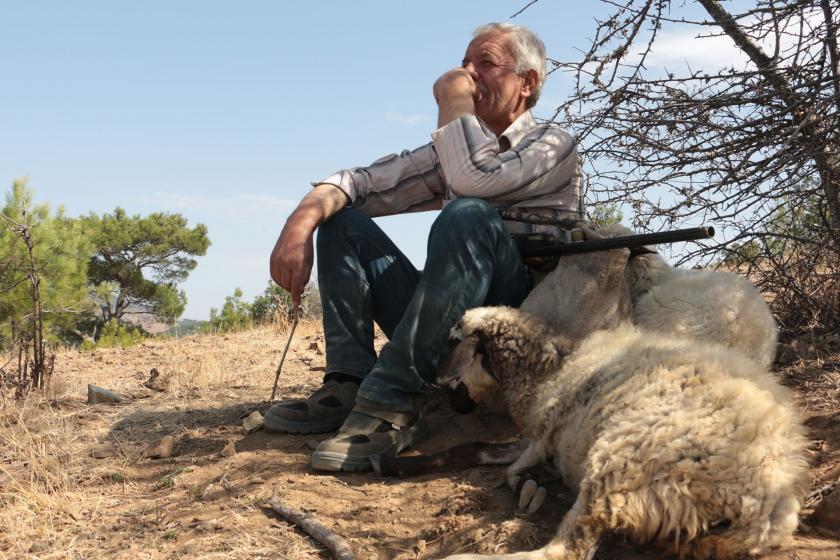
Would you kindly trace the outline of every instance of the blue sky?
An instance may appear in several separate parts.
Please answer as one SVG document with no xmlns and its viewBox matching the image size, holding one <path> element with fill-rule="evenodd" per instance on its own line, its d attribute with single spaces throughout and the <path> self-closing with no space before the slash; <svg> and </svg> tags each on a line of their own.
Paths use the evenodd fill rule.
<svg viewBox="0 0 840 560">
<path fill-rule="evenodd" d="M 391 1 L 229 2 L 184 0 L 176 2 L 4 2 L 0 49 L 0 179 L 6 190 L 14 178 L 28 177 L 39 201 L 64 205 L 69 215 L 110 212 L 118 205 L 130 213 L 180 212 L 192 223 L 207 224 L 212 245 L 184 286 L 189 301 L 184 317 L 202 320 L 239 286 L 249 299 L 263 290 L 268 279 L 268 257 L 286 217 L 314 181 L 344 167 L 366 164 L 383 155 L 428 142 L 437 116 L 431 86 L 442 72 L 459 64 L 473 29 L 484 22 L 506 20 L 528 2 L 521 0 L 395 2 Z M 593 0 L 579 4 L 542 0 L 515 19 L 540 34 L 552 58 L 575 59 L 594 29 L 594 17 L 605 8 Z M 427 213 L 379 220 L 419 268 L 423 266 L 426 234 L 435 214 Z M 568 91 L 569 79 L 555 73 L 548 81 L 537 114 L 547 116 Z M 697 49 L 690 37 L 678 34 L 668 55 L 676 60 Z"/>
</svg>

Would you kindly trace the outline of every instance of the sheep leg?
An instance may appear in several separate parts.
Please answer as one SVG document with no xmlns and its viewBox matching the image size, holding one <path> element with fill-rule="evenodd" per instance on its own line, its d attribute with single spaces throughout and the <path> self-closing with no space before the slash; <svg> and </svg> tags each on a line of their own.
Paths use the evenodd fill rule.
<svg viewBox="0 0 840 560">
<path fill-rule="evenodd" d="M 589 496 L 587 490 L 581 490 L 572 508 L 566 513 L 554 538 L 542 550 L 542 556 L 536 557 L 546 560 L 592 560 L 597 550 L 602 532 L 601 528 L 587 520 Z"/>
<path fill-rule="evenodd" d="M 517 508 L 529 514 L 536 512 L 546 500 L 547 490 L 534 479 L 527 476 L 527 471 L 539 464 L 542 460 L 541 446 L 531 441 L 528 446 L 522 454 L 507 470 L 507 484 L 514 493 L 519 495 Z"/>
</svg>

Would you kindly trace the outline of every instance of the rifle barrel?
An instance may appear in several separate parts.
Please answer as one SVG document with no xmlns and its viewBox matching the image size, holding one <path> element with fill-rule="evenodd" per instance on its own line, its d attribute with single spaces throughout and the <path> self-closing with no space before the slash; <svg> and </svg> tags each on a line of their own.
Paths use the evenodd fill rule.
<svg viewBox="0 0 840 560">
<path fill-rule="evenodd" d="M 548 244 L 541 246 L 524 247 L 520 249 L 521 257 L 537 257 L 556 256 L 608 250 L 620 248 L 637 248 L 646 245 L 650 245 L 707 239 L 714 236 L 715 230 L 711 225 L 698 227 L 645 234 L 641 234 L 577 242 L 552 244 Z"/>
</svg>

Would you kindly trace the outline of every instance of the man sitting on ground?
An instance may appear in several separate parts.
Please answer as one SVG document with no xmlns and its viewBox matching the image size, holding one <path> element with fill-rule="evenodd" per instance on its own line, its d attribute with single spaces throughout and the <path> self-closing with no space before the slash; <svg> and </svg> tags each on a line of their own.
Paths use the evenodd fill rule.
<svg viewBox="0 0 840 560">
<path fill-rule="evenodd" d="M 292 433 L 338 432 L 315 449 L 310 462 L 318 470 L 366 470 L 372 454 L 396 454 L 425 437 L 426 425 L 415 404 L 423 384 L 434 380 L 436 368 L 447 350 L 449 330 L 467 309 L 484 305 L 519 306 L 531 288 L 530 276 L 509 233 L 553 228 L 503 221 L 496 209 L 514 207 L 564 220 L 582 217 L 580 160 L 573 137 L 554 123 L 537 124 L 530 111 L 538 99 L 546 74 L 545 45 L 528 29 L 518 25 L 492 23 L 477 29 L 460 66 L 443 74 L 434 84 L 433 93 L 438 106 L 438 127 L 428 145 L 383 158 L 366 167 L 343 170 L 315 184 L 285 224 L 270 258 L 271 276 L 298 303 L 313 266 L 313 234 L 317 228 L 318 283 L 322 301 L 327 363 L 323 386 L 306 399 L 280 402 L 269 410 L 264 421 L 269 430 Z M 371 217 L 443 208 L 430 230 L 425 268 L 420 273 L 373 221 Z M 374 348 L 373 321 L 390 338 L 377 357 Z"/>
</svg>

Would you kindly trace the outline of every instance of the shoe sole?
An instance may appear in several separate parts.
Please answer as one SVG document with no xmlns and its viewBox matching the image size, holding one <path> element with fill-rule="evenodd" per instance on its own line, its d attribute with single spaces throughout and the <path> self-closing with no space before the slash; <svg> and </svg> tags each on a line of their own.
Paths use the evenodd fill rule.
<svg viewBox="0 0 840 560">
<path fill-rule="evenodd" d="M 315 470 L 337 472 L 354 472 L 370 470 L 374 467 L 369 456 L 355 456 L 338 452 L 316 451 L 311 455 L 310 464 Z M 426 422 L 421 418 L 416 424 L 402 431 L 392 446 L 377 454 L 378 456 L 389 455 L 395 456 L 404 450 L 418 443 L 427 437 L 429 432 Z"/>
<path fill-rule="evenodd" d="M 349 410 L 346 415 L 324 419 L 305 421 L 297 421 L 284 418 L 267 413 L 264 418 L 264 428 L 268 431 L 276 433 L 303 434 L 326 433 L 338 430 L 344 422 L 349 414 Z"/>
</svg>

